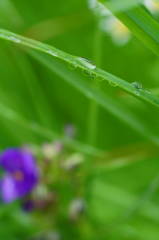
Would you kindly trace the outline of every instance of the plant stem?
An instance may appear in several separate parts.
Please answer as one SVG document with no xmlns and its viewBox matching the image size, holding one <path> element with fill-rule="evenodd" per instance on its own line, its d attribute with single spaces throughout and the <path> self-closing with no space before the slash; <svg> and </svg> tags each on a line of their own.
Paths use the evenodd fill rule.
<svg viewBox="0 0 159 240">
<path fill-rule="evenodd" d="M 89 144 L 94 145 L 96 144 L 97 133 L 98 119 L 99 110 L 98 103 L 92 99 L 93 100 L 90 100 L 88 119 L 88 140 Z M 94 34 L 93 51 L 93 55 L 94 63 L 98 66 L 96 67 L 101 67 L 102 51 L 102 33 L 99 28 L 98 23 Z M 98 80 L 96 78 L 93 82 L 93 86 L 99 88 Z"/>
</svg>

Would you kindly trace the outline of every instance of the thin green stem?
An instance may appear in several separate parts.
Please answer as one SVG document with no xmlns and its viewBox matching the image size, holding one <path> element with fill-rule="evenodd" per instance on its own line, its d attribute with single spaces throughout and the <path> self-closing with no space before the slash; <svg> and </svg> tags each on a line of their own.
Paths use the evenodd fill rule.
<svg viewBox="0 0 159 240">
<path fill-rule="evenodd" d="M 124 217 L 124 218 L 126 221 L 130 221 L 138 212 L 140 210 L 144 208 L 142 207 L 144 207 L 146 203 L 148 203 L 154 194 L 155 194 L 159 187 L 159 175 L 158 175 L 153 178 L 153 179 L 150 183 L 146 190 L 136 202 L 126 213 Z"/>
<path fill-rule="evenodd" d="M 91 99 L 90 101 L 88 119 L 88 141 L 91 145 L 95 145 L 96 143 L 97 134 L 98 118 L 99 109 L 98 104 L 95 100 Z M 94 34 L 93 51 L 93 55 L 94 61 L 97 67 L 101 67 L 102 53 L 102 33 L 99 28 L 98 23 Z M 93 82 L 93 86 L 98 88 L 99 86 L 99 85 L 96 79 Z"/>
</svg>

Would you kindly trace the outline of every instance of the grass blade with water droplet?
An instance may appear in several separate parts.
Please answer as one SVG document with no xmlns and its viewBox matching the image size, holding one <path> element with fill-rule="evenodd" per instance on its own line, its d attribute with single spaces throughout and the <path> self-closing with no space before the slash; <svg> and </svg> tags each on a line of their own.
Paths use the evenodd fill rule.
<svg viewBox="0 0 159 240">
<path fill-rule="evenodd" d="M 140 120 L 141 119 L 125 106 L 111 96 L 109 93 L 105 94 L 99 89 L 93 87 L 91 83 L 90 84 L 84 79 L 74 71 L 69 71 L 69 70 L 65 64 L 60 64 L 62 63 L 54 60 L 56 59 L 51 59 L 49 58 L 51 57 L 42 55 L 39 53 L 31 50 L 30 54 L 55 73 L 59 76 L 77 89 L 85 95 L 88 99 L 93 100 L 96 102 L 106 110 L 123 122 L 125 123 L 134 130 L 138 133 L 157 145 L 159 145 L 159 141 L 158 136 L 153 133 L 151 127 L 148 127 Z"/>
<path fill-rule="evenodd" d="M 116 86 L 141 99 L 149 103 L 158 107 L 159 109 L 159 98 L 146 91 L 143 89 L 137 89 L 132 85 L 124 80 L 109 73 L 101 69 L 97 68 L 92 64 L 91 63 L 88 67 L 88 63 L 86 59 L 84 64 L 84 60 L 78 57 L 69 54 L 58 49 L 47 44 L 42 43 L 38 41 L 27 38 L 3 29 L 0 29 L 0 38 L 26 46 L 37 50 L 56 57 L 71 65 L 72 66 L 76 67 L 92 76 L 102 78 L 104 82 L 105 81 L 109 82 L 111 85 Z"/>
</svg>

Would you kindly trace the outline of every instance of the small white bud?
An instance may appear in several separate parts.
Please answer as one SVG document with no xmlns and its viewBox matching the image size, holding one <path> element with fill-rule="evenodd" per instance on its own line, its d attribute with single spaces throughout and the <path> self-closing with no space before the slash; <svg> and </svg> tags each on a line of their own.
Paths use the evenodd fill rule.
<svg viewBox="0 0 159 240">
<path fill-rule="evenodd" d="M 131 36 L 131 34 L 128 28 L 120 21 L 115 17 L 113 16 L 114 15 L 110 16 L 101 20 L 100 24 L 101 30 L 107 33 L 111 37 L 113 42 L 118 45 L 125 45 L 130 40 Z"/>
<path fill-rule="evenodd" d="M 72 170 L 79 166 L 79 165 L 83 163 L 84 159 L 84 156 L 82 154 L 78 153 L 75 153 L 73 154 L 63 161 L 62 166 L 65 170 L 70 171 L 68 170 Z"/>
<path fill-rule="evenodd" d="M 78 199 L 74 199 L 71 203 L 69 209 L 69 218 L 74 221 L 78 220 L 78 219 L 84 211 L 86 206 L 85 205 L 85 201 L 81 198 L 76 198 Z"/>
<path fill-rule="evenodd" d="M 62 143 L 58 141 L 51 143 L 45 143 L 42 147 L 42 151 L 44 155 L 44 157 L 48 158 L 49 159 L 50 159 L 56 156 L 61 152 L 62 148 Z"/>
<path fill-rule="evenodd" d="M 159 13 L 159 0 L 145 0 L 144 3 L 145 7 L 153 14 L 155 14 Z"/>
</svg>

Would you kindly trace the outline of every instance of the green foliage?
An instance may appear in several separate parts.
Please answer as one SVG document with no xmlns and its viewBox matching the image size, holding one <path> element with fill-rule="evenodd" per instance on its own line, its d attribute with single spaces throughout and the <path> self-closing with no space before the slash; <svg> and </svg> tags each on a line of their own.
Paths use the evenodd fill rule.
<svg viewBox="0 0 159 240">
<path fill-rule="evenodd" d="M 52 159 L 52 164 L 45 177 L 52 180 L 48 183 L 47 190 L 58 195 L 54 205 L 45 211 L 39 210 L 29 213 L 24 213 L 21 208 L 22 200 L 8 205 L 0 203 L 0 239 L 12 240 L 17 239 L 32 240 L 49 239 L 56 240 L 56 232 L 64 239 L 72 239 L 147 240 L 157 240 L 159 236 L 158 226 L 159 220 L 159 198 L 158 191 L 159 185 L 158 164 L 159 150 L 159 130 L 158 126 L 159 112 L 159 89 L 158 85 L 159 67 L 159 13 L 153 13 L 143 5 L 144 1 L 140 0 L 103 0 L 99 1 L 71 0 L 64 1 L 38 0 L 27 1 L 15 0 L 2 0 L 0 4 L 0 72 L 1 76 L 0 85 L 0 128 L 1 132 L 0 145 L 1 150 L 13 146 L 31 145 L 37 156 L 39 166 L 44 170 L 44 158 L 42 158 L 42 145 L 48 142 L 59 141 L 64 145 L 64 152 L 59 156 Z M 121 45 L 119 39 L 112 40 L 113 25 L 108 29 L 103 29 L 103 25 L 110 17 L 113 13 L 129 30 L 128 34 L 132 37 L 125 45 Z M 74 222 L 69 219 L 69 207 L 71 202 L 78 197 L 85 200 L 86 204 L 85 213 Z M 61 168 L 61 164 L 65 159 L 67 163 L 75 158 L 76 160 L 83 159 L 80 167 L 69 172 Z M 72 124 L 76 129 L 76 136 L 72 138 L 68 137 L 64 129 L 67 124 Z M 116 31 L 121 30 L 119 25 Z"/>
</svg>

